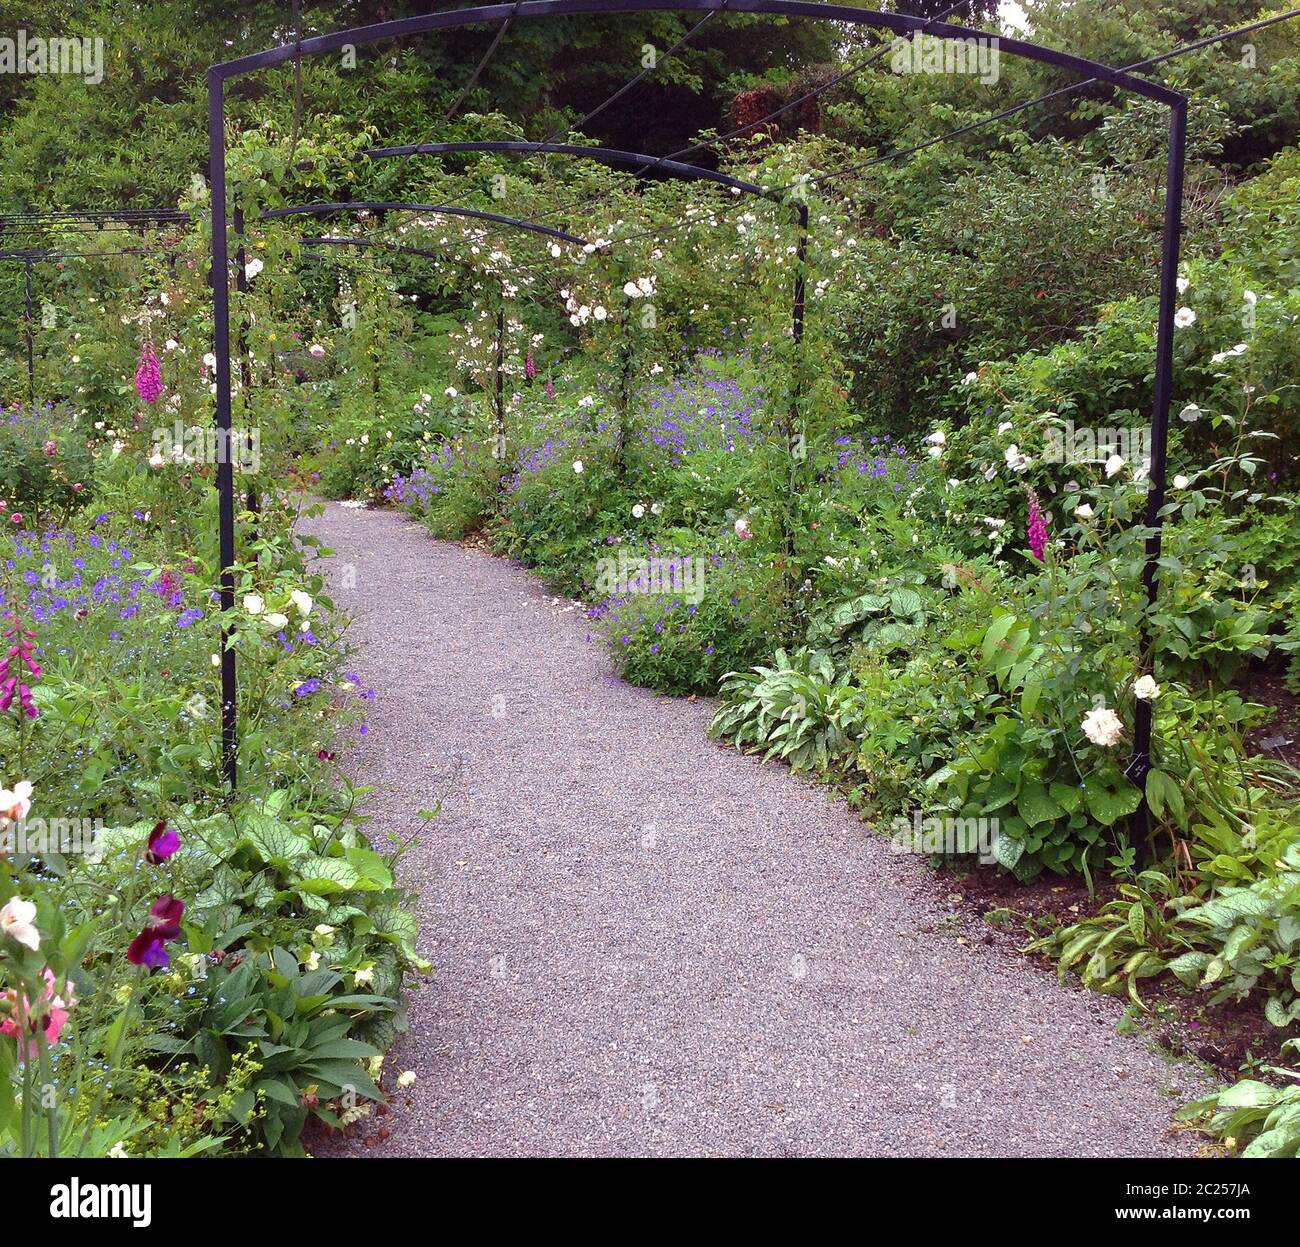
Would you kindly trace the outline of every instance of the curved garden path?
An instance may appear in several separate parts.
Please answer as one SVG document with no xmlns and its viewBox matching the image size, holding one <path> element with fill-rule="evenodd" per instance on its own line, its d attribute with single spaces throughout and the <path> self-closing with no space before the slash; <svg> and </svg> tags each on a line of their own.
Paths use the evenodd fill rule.
<svg viewBox="0 0 1300 1247">
<path fill-rule="evenodd" d="M 917 861 L 896 856 L 843 805 L 778 766 L 738 755 L 704 739 L 708 705 L 665 699 L 618 681 L 574 603 L 553 599 L 533 576 L 483 552 L 436 541 L 397 514 L 329 506 L 306 525 L 336 551 L 326 565 L 337 602 L 356 616 L 354 669 L 378 692 L 354 770 L 379 789 L 371 804 L 379 829 L 408 835 L 455 771 L 444 807 L 400 865 L 404 883 L 421 894 L 422 953 L 433 962 L 432 983 L 412 998 L 410 1033 L 399 1042 L 390 1067 L 415 1069 L 419 1081 L 383 1122 L 389 1137 L 346 1145 L 364 1154 L 447 1155 L 1166 1155 L 1194 1151 L 1192 1138 L 1168 1133 L 1172 1086 L 1193 1090 L 1192 1072 L 1169 1067 L 1136 1038 L 1116 1035 L 1117 1004 L 1059 986 L 1051 975 L 976 942 L 957 944 L 941 889 Z"/>
</svg>

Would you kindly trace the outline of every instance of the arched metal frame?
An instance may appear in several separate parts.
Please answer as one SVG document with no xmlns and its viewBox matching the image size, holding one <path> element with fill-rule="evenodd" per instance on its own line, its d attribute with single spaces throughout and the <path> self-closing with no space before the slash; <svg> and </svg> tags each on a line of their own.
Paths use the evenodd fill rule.
<svg viewBox="0 0 1300 1247">
<path fill-rule="evenodd" d="M 21 262 L 24 267 L 24 331 L 26 367 L 28 382 L 28 408 L 35 410 L 34 315 L 34 296 L 32 284 L 33 269 L 36 264 L 73 258 L 114 258 L 120 256 L 165 253 L 172 249 L 165 247 L 145 247 L 105 251 L 80 252 L 72 251 L 24 249 L 0 252 L 0 262 Z M 64 220 L 63 214 L 33 214 L 36 220 Z M 150 224 L 161 218 L 159 213 L 150 213 L 145 223 Z M 189 222 L 188 214 L 177 213 L 178 220 Z M 94 214 L 100 220 L 111 218 L 113 214 Z M 82 215 L 68 214 L 71 219 L 82 219 Z"/>
<path fill-rule="evenodd" d="M 794 376 L 781 432 L 788 444 L 793 445 L 801 396 L 802 373 L 798 361 L 804 333 L 809 216 L 808 204 L 801 198 L 785 199 L 780 193 L 725 173 L 633 151 L 596 146 L 542 142 L 493 140 L 426 143 L 369 149 L 361 154 L 376 159 L 432 154 L 495 153 L 525 156 L 552 154 L 636 167 L 640 172 L 653 167 L 664 170 L 672 179 L 706 181 L 733 191 L 794 209 L 796 244 L 793 287 L 791 301 L 791 335 L 796 355 Z M 620 387 L 620 403 L 625 407 L 629 397 L 626 389 L 627 367 L 622 370 L 624 385 Z M 797 489 L 798 475 L 797 464 L 791 459 L 791 489 Z M 794 535 L 787 527 L 785 534 L 788 553 L 794 553 Z M 500 403 L 501 375 L 497 368 L 498 412 L 503 410 Z"/>
<path fill-rule="evenodd" d="M 827 21 L 891 31 L 903 38 L 922 32 L 947 40 L 989 40 L 989 33 L 914 16 L 799 0 L 515 0 L 505 3 L 426 14 L 326 34 L 210 66 L 207 72 L 210 183 L 212 200 L 212 264 L 217 426 L 229 433 L 231 414 L 229 318 L 229 271 L 225 162 L 225 83 L 238 77 L 310 56 L 443 30 L 531 18 L 659 12 L 733 12 Z M 1148 529 L 1143 584 L 1149 609 L 1156 601 L 1166 480 L 1168 419 L 1172 388 L 1174 315 L 1182 217 L 1188 101 L 1183 93 L 1089 60 L 1023 40 L 996 36 L 1000 52 L 1051 65 L 1160 103 L 1168 109 L 1168 138 L 1152 412 L 1152 448 L 1145 522 Z M 218 466 L 221 583 L 220 596 L 223 613 L 233 610 L 235 547 L 233 470 L 228 461 Z M 222 629 L 222 744 L 225 775 L 232 792 L 236 782 L 236 670 L 227 627 Z M 1136 702 L 1134 754 L 1125 774 L 1144 792 L 1136 830 L 1145 828 L 1144 778 L 1150 769 L 1152 707 L 1149 699 Z M 1145 615 L 1140 628 L 1138 662 L 1141 674 L 1151 670 L 1150 627 Z"/>
</svg>

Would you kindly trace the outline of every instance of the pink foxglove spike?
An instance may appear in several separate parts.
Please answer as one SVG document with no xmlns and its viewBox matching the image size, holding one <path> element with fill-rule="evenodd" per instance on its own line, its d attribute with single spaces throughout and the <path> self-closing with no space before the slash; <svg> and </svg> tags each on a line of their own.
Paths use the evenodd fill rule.
<svg viewBox="0 0 1300 1247">
<path fill-rule="evenodd" d="M 135 374 L 135 388 L 142 401 L 149 404 L 155 403 L 163 392 L 163 388 L 158 360 L 152 346 L 146 342 L 141 347 L 138 365 Z"/>
</svg>

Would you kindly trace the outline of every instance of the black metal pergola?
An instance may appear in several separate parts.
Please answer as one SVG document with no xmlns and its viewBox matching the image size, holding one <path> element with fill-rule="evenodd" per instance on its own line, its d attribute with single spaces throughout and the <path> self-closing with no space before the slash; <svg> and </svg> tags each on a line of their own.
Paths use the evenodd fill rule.
<svg viewBox="0 0 1300 1247">
<path fill-rule="evenodd" d="M 80 226 L 86 237 L 104 237 L 142 231 L 157 226 L 190 224 L 189 214 L 179 209 L 159 208 L 155 209 L 63 209 L 48 211 L 30 211 L 0 214 L 0 240 L 11 234 L 26 239 Z M 166 247 L 128 247 L 115 250 L 73 251 L 54 246 L 23 245 L 0 250 L 0 262 L 23 264 L 24 296 L 24 332 L 29 408 L 35 404 L 34 316 L 33 269 L 36 264 L 76 258 L 101 258 L 167 252 Z"/>
<path fill-rule="evenodd" d="M 291 62 L 302 56 L 315 56 L 389 40 L 484 24 L 504 27 L 521 19 L 659 12 L 754 14 L 868 27 L 909 39 L 921 32 L 944 40 L 988 41 L 989 33 L 931 19 L 800 0 L 519 0 L 422 15 L 307 38 L 209 67 L 207 75 L 210 184 L 212 199 L 212 270 L 216 373 L 216 425 L 229 436 L 231 417 L 229 251 L 225 159 L 225 95 L 227 83 L 245 75 Z M 996 36 L 998 50 L 1068 71 L 1087 81 L 1105 84 L 1159 104 L 1167 110 L 1167 146 L 1152 407 L 1152 454 L 1144 523 L 1147 530 L 1143 587 L 1149 607 L 1156 600 L 1165 491 L 1169 408 L 1172 388 L 1174 311 L 1181 232 L 1188 97 L 1165 86 L 1071 54 L 1018 39 Z M 235 601 L 235 501 L 232 463 L 218 464 L 216 484 L 219 493 L 220 599 L 224 618 L 221 674 L 223 768 L 232 792 L 237 780 L 236 665 L 228 619 Z M 1150 766 L 1152 709 L 1150 701 L 1137 701 L 1134 752 L 1126 774 L 1140 789 Z M 1139 672 L 1151 671 L 1150 626 L 1144 617 L 1138 640 Z M 448 204 L 414 206 L 422 210 L 457 215 L 487 216 Z M 419 149 L 455 150 L 455 145 L 416 145 L 407 149 L 376 149 L 376 154 L 404 154 Z M 351 208 L 412 208 L 406 204 L 356 204 Z M 276 215 L 344 205 L 316 205 L 276 211 Z M 1018 112 L 1019 105 L 987 120 Z M 650 167 L 663 167 L 663 159 L 651 160 Z M 577 148 L 582 155 L 594 155 L 593 149 Z M 542 233 L 549 227 L 528 223 Z"/>
</svg>

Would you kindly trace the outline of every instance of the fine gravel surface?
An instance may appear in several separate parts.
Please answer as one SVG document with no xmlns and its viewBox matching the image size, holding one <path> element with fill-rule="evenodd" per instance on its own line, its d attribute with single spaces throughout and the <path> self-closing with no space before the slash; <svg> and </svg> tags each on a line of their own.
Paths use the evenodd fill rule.
<svg viewBox="0 0 1300 1247">
<path fill-rule="evenodd" d="M 843 804 L 774 763 L 764 765 L 705 738 L 709 705 L 663 698 L 619 681 L 576 604 L 550 596 L 535 577 L 484 552 L 436 541 L 397 514 L 327 505 L 325 516 L 303 523 L 335 552 L 326 565 L 336 602 L 355 616 L 353 667 L 375 691 L 366 740 L 349 763 L 362 782 L 375 785 L 372 832 L 422 833 L 400 866 L 403 883 L 420 894 L 421 952 L 433 963 L 432 982 L 411 999 L 411 1026 L 389 1063 L 419 1076 L 389 1114 L 339 1147 L 356 1154 L 427 1156 L 577 1155 L 1162 1156 L 1194 1153 L 1195 1139 L 1169 1130 L 1172 1107 L 1198 1087 L 1192 1070 L 1168 1066 L 1136 1037 L 1116 1034 L 1117 1004 L 1058 984 L 1051 974 L 976 941 L 959 943 L 943 889 L 916 859 L 897 855 Z M 446 793 L 440 817 L 426 824 L 416 816 Z"/>
</svg>

